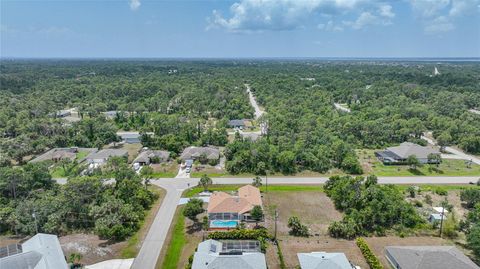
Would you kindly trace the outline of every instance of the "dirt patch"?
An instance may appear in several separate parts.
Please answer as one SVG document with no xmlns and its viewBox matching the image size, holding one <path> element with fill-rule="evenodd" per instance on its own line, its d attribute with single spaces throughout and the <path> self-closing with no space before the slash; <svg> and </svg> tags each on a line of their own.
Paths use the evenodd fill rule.
<svg viewBox="0 0 480 269">
<path fill-rule="evenodd" d="M 287 227 L 288 223 L 288 218 L 292 216 L 296 216 L 300 218 L 300 220 L 310 228 L 310 234 L 316 234 L 325 235 L 331 222 L 341 220 L 342 218 L 342 214 L 334 208 L 333 202 L 322 192 L 272 192 L 268 194 L 264 194 L 264 204 L 266 208 L 266 211 L 271 211 L 275 206 L 278 211 L 278 215 L 277 230 L 279 235 L 288 235 L 289 228 Z M 267 212 L 266 218 L 267 226 L 273 231 L 274 222 L 271 213 Z"/>
<path fill-rule="evenodd" d="M 385 247 L 394 245 L 395 246 L 431 246 L 448 245 L 452 245 L 447 241 L 437 237 L 410 237 L 402 238 L 394 236 L 389 236 L 385 237 L 377 237 L 365 238 L 370 247 L 377 257 L 378 257 L 385 268 L 391 268 L 385 256 Z"/>
<path fill-rule="evenodd" d="M 20 244 L 28 239 L 30 237 L 16 236 L 2 235 L 4 236 L 0 236 L 0 247 L 2 247 L 13 244 Z"/>
<path fill-rule="evenodd" d="M 277 234 L 287 268 L 294 268 L 298 263 L 297 253 L 306 252 L 316 252 L 320 251 L 331 252 L 343 252 L 351 262 L 364 268 L 368 267 L 360 251 L 354 241 L 334 239 L 327 235 L 328 227 L 331 222 L 341 220 L 343 215 L 335 209 L 332 201 L 322 192 L 295 192 L 272 192 L 268 194 L 264 194 L 264 201 L 266 217 L 266 225 L 271 232 L 274 233 L 274 221 L 272 217 L 275 207 L 278 211 Z M 289 216 L 296 216 L 300 218 L 301 222 L 309 227 L 312 236 L 308 238 L 293 237 L 289 235 L 288 220 Z M 276 247 L 271 244 L 267 250 L 266 258 L 269 268 L 280 268 Z"/>
<path fill-rule="evenodd" d="M 297 253 L 320 252 L 318 251 L 333 252 L 344 252 L 348 260 L 354 264 L 359 266 L 362 268 L 369 268 L 361 252 L 354 241 L 334 239 L 327 236 L 314 236 L 309 238 L 283 237 L 279 240 L 282 250 L 287 268 L 295 268 L 295 266 L 299 264 L 297 256 Z"/>
<path fill-rule="evenodd" d="M 91 264 L 110 259 L 117 258 L 122 249 L 126 246 L 127 242 L 122 242 L 110 244 L 109 245 L 108 240 L 104 240 L 100 239 L 97 235 L 91 234 L 70 234 L 59 238 L 60 243 L 65 256 L 68 257 L 72 253 L 80 253 L 83 257 L 80 263 L 87 264 Z"/>
</svg>

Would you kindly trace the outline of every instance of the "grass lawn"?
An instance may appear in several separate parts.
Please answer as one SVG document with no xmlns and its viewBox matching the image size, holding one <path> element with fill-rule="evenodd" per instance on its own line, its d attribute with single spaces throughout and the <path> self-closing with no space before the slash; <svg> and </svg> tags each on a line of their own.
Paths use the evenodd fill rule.
<svg viewBox="0 0 480 269">
<path fill-rule="evenodd" d="M 58 166 L 55 167 L 55 168 L 50 171 L 50 173 L 53 179 L 54 178 L 60 178 L 65 177 L 65 172 L 63 168 L 64 167 Z"/>
<path fill-rule="evenodd" d="M 79 151 L 76 155 L 76 160 L 80 160 L 86 157 L 89 153 L 88 151 Z"/>
<path fill-rule="evenodd" d="M 173 178 L 177 175 L 179 167 L 180 166 L 176 163 L 172 162 L 168 163 L 154 164 L 150 164 L 154 171 L 153 176 L 153 178 Z"/>
<path fill-rule="evenodd" d="M 385 165 L 376 158 L 374 154 L 374 150 L 364 149 L 360 150 L 357 150 L 357 154 L 366 174 L 374 174 L 378 176 L 480 176 L 480 165 L 472 164 L 471 168 L 467 168 L 463 160 L 443 159 L 438 168 L 434 165 L 424 165 L 413 170 L 407 165 Z"/>
<path fill-rule="evenodd" d="M 164 244 L 168 247 L 164 253 L 164 257 L 162 262 L 157 262 L 156 268 L 167 269 L 177 269 L 180 258 L 181 253 L 183 248 L 187 241 L 185 235 L 185 218 L 182 214 L 183 207 L 178 207 L 174 217 L 174 222 L 171 227 L 169 232 L 170 236 L 170 239 L 165 241 L 169 244 Z"/>
<path fill-rule="evenodd" d="M 288 192 L 292 191 L 303 192 L 307 192 L 316 191 L 323 192 L 323 185 L 268 185 L 268 192 Z M 225 191 L 223 192 L 235 191 L 245 185 L 214 185 L 208 188 L 211 191 Z M 203 191 L 203 187 L 195 187 L 186 191 L 184 194 L 185 197 L 192 197 L 198 194 Z M 261 192 L 265 193 L 266 189 L 265 185 L 260 187 Z"/>
<path fill-rule="evenodd" d="M 163 189 L 153 185 L 148 188 L 159 196 L 159 197 L 148 211 L 146 215 L 144 220 L 140 224 L 141 228 L 133 235 L 127 240 L 127 245 L 122 250 L 120 256 L 124 259 L 133 258 L 137 255 L 140 248 L 141 244 L 147 233 L 162 203 L 166 193 Z"/>
</svg>

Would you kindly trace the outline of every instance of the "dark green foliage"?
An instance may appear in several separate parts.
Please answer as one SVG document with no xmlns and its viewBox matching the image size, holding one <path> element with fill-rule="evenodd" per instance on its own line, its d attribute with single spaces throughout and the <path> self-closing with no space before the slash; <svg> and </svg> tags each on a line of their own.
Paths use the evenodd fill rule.
<svg viewBox="0 0 480 269">
<path fill-rule="evenodd" d="M 260 238 L 267 238 L 271 239 L 271 237 L 268 232 L 266 228 L 261 228 L 259 229 L 255 229 L 251 230 L 247 229 L 236 229 L 229 231 L 217 231 L 209 233 L 208 237 L 209 239 L 222 240 L 228 240 L 226 239 L 235 240 L 252 240 Z"/>
<path fill-rule="evenodd" d="M 480 203 L 480 189 L 467 189 L 462 191 L 460 195 L 461 201 L 465 202 L 467 207 L 469 208 L 473 208 L 476 203 Z"/>
<path fill-rule="evenodd" d="M 357 246 L 359 247 L 368 264 L 371 269 L 383 269 L 383 267 L 380 262 L 379 260 L 371 250 L 366 241 L 362 238 L 357 238 L 356 241 Z"/>
<path fill-rule="evenodd" d="M 263 219 L 264 214 L 261 206 L 257 205 L 255 205 L 251 211 L 250 214 L 252 219 L 257 223 Z"/>
<path fill-rule="evenodd" d="M 402 192 L 396 187 L 392 185 L 380 185 L 371 183 L 373 180 L 366 181 L 368 185 L 363 183 L 364 177 L 336 176 L 332 176 L 326 183 L 324 187 L 325 192 L 333 201 L 336 208 L 345 212 L 345 216 L 343 220 L 332 223 L 329 228 L 329 232 L 332 236 L 351 239 L 359 235 L 366 235 L 374 232 L 380 235 L 384 234 L 386 230 L 398 226 L 412 228 L 423 222 L 422 218 L 418 215 L 413 206 L 405 201 Z"/>
<path fill-rule="evenodd" d="M 117 180 L 115 184 L 105 185 L 99 177 L 78 177 L 70 178 L 65 185 L 59 185 L 52 181 L 44 164 L 32 164 L 26 165 L 21 168 L 2 168 L 1 173 L 8 175 L 15 174 L 17 200 L 8 186 L 2 190 L 9 199 L 0 199 L 0 232 L 10 231 L 24 235 L 35 234 L 38 227 L 39 232 L 60 234 L 79 229 L 93 230 L 103 238 L 114 240 L 121 240 L 130 235 L 138 229 L 140 222 L 144 217 L 144 211 L 149 208 L 157 196 L 143 186 L 141 180 L 131 168 L 127 166 L 124 159 L 113 159 L 106 170 L 107 174 L 100 177 L 112 176 Z M 5 179 L 10 182 L 9 177 L 0 177 L 0 180 Z"/>
<path fill-rule="evenodd" d="M 205 174 L 203 175 L 202 175 L 201 179 L 200 179 L 198 184 L 203 187 L 205 191 L 207 191 L 209 186 L 213 184 L 213 183 L 212 179 Z"/>
<path fill-rule="evenodd" d="M 469 248 L 473 250 L 474 254 L 478 257 L 480 257 L 480 224 L 476 223 L 478 224 L 474 225 L 470 232 L 468 233 L 467 237 L 467 241 Z"/>
<path fill-rule="evenodd" d="M 197 219 L 197 215 L 203 212 L 204 211 L 203 206 L 203 201 L 199 199 L 193 198 L 191 198 L 185 206 L 183 210 L 183 215 L 193 221 L 196 221 Z"/>
</svg>

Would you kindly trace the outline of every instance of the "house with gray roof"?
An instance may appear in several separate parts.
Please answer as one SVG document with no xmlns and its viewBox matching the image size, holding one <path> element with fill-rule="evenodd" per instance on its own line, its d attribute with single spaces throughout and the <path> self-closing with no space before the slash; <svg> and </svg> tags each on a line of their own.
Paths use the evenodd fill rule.
<svg viewBox="0 0 480 269">
<path fill-rule="evenodd" d="M 68 268 L 63 251 L 62 250 L 58 239 L 56 235 L 39 233 L 34 236 L 22 244 L 21 248 L 17 248 L 15 252 L 7 253 L 4 257 L 0 256 L 0 268 L 11 269 L 66 269 Z"/>
<path fill-rule="evenodd" d="M 97 152 L 92 153 L 87 156 L 86 159 L 89 164 L 100 165 L 106 163 L 109 158 L 114 157 L 123 157 L 128 158 L 128 151 L 123 149 L 104 149 Z"/>
<path fill-rule="evenodd" d="M 297 257 L 298 257 L 301 269 L 353 269 L 355 268 L 349 261 L 344 253 L 338 253 L 316 252 L 312 252 L 310 253 L 297 253 Z"/>
<path fill-rule="evenodd" d="M 233 119 L 235 120 L 231 120 L 228 122 L 228 126 L 231 128 L 235 128 L 242 129 L 245 127 L 245 121 L 242 119 Z"/>
<path fill-rule="evenodd" d="M 136 143 L 141 143 L 141 138 L 142 134 L 140 132 L 132 131 L 119 131 L 118 133 L 117 131 L 117 136 L 121 137 L 122 141 L 125 143 L 131 144 Z M 154 133 L 152 132 L 148 132 L 145 134 L 152 136 L 153 136 Z"/>
<path fill-rule="evenodd" d="M 220 150 L 214 147 L 198 147 L 192 146 L 187 148 L 183 151 L 183 152 L 180 157 L 183 161 L 190 160 L 188 159 L 195 160 L 199 159 L 203 156 L 209 161 L 218 161 L 220 157 Z"/>
<path fill-rule="evenodd" d="M 148 149 L 139 153 L 139 154 L 135 159 L 133 162 L 134 165 L 137 164 L 140 166 L 147 165 L 154 162 L 154 159 L 158 158 L 159 162 L 166 162 L 169 160 L 170 152 L 166 151 L 158 150 L 148 150 Z"/>
<path fill-rule="evenodd" d="M 235 269 L 267 269 L 266 264 L 265 255 L 259 251 L 259 248 L 244 248 L 240 247 L 247 244 L 240 243 L 243 241 L 235 241 L 239 244 L 234 244 L 234 242 L 224 242 L 213 240 L 206 240 L 198 245 L 197 251 L 195 252 L 192 265 L 192 269 L 218 269 L 222 268 Z"/>
<path fill-rule="evenodd" d="M 385 248 L 385 254 L 388 261 L 389 261 L 393 268 L 400 269 L 480 269 L 477 265 L 455 247 L 453 246 L 389 246 Z"/>
<path fill-rule="evenodd" d="M 29 162 L 33 163 L 45 161 L 52 161 L 57 162 L 66 159 L 68 159 L 72 161 L 76 159 L 77 158 L 77 154 L 83 152 L 89 153 L 93 153 L 99 151 L 95 148 L 85 148 L 72 147 L 68 148 L 54 148 L 38 156 Z M 82 162 L 85 158 L 82 158 L 77 160 L 78 162 Z"/>
<path fill-rule="evenodd" d="M 429 157 L 431 154 L 440 156 L 440 151 L 432 147 L 427 147 L 416 144 L 409 142 L 403 142 L 398 146 L 394 147 L 390 147 L 383 151 L 379 151 L 375 152 L 375 154 L 379 160 L 386 164 L 399 164 L 406 163 L 407 158 L 411 156 L 415 156 L 420 162 L 424 164 L 429 163 L 437 163 L 439 159 L 430 159 Z"/>
</svg>

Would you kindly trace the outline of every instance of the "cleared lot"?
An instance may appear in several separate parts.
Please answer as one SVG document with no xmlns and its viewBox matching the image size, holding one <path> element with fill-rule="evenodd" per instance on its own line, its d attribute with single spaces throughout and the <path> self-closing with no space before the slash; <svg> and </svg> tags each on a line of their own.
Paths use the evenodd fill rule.
<svg viewBox="0 0 480 269">
<path fill-rule="evenodd" d="M 322 251 L 331 252 L 344 252 L 349 260 L 355 264 L 367 269 L 368 267 L 360 251 L 354 241 L 334 239 L 327 235 L 327 230 L 330 223 L 342 219 L 342 214 L 334 208 L 332 201 L 322 191 L 293 191 L 289 192 L 272 192 L 268 194 L 264 194 L 264 202 L 266 209 L 266 222 L 267 226 L 272 233 L 274 232 L 274 222 L 271 214 L 276 206 L 279 213 L 279 217 L 277 223 L 277 228 L 279 241 L 287 268 L 294 268 L 298 263 L 297 252 L 304 252 Z M 302 222 L 310 228 L 311 237 L 307 238 L 296 237 L 288 235 L 288 218 L 291 216 L 298 216 Z M 278 257 L 275 252 L 276 248 L 272 245 L 267 253 L 267 261 L 269 268 L 280 268 Z"/>
</svg>

